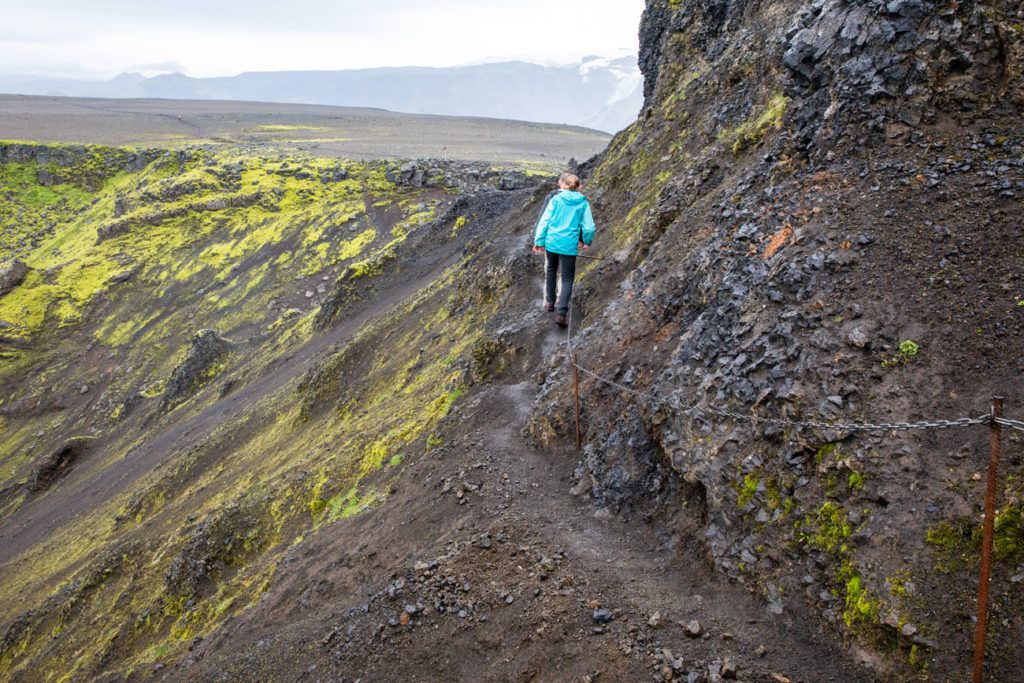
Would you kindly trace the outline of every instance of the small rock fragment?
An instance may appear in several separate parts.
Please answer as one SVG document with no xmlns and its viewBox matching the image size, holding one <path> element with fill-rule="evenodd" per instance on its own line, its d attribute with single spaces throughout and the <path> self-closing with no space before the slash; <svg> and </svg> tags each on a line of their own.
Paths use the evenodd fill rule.
<svg viewBox="0 0 1024 683">
<path fill-rule="evenodd" d="M 725 657 L 720 668 L 720 673 L 723 679 L 728 680 L 737 680 L 737 669 L 735 664 L 730 657 Z"/>
<path fill-rule="evenodd" d="M 684 631 L 687 636 L 693 638 L 699 638 L 703 633 L 703 629 L 700 623 L 695 619 L 688 621 L 684 626 Z"/>
<path fill-rule="evenodd" d="M 858 327 L 850 331 L 847 338 L 849 343 L 854 346 L 862 349 L 866 347 L 869 341 L 869 338 L 862 328 Z"/>
</svg>

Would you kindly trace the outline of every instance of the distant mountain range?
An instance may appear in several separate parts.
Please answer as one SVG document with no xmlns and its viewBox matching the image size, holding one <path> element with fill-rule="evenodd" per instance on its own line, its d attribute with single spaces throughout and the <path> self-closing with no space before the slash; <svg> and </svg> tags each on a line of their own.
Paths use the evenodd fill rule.
<svg viewBox="0 0 1024 683">
<path fill-rule="evenodd" d="M 476 116 L 579 125 L 614 133 L 633 122 L 642 105 L 642 79 L 635 56 L 611 59 L 591 56 L 574 65 L 553 67 L 517 61 L 445 68 L 405 67 L 328 71 L 249 72 L 230 77 L 194 78 L 177 72 L 149 77 L 136 73 L 124 73 L 106 81 L 26 78 L 0 75 L 0 91 L 13 94 L 119 98 L 209 99 L 373 107 L 408 113 Z"/>
</svg>

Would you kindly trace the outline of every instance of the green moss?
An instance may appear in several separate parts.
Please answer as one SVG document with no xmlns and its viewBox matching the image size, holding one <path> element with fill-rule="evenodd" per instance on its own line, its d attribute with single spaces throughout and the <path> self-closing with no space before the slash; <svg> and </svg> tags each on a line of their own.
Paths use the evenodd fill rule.
<svg viewBox="0 0 1024 683">
<path fill-rule="evenodd" d="M 947 573 L 955 571 L 963 567 L 973 566 L 977 558 L 977 548 L 980 548 L 980 532 L 976 534 L 977 542 L 972 537 L 970 523 L 955 524 L 950 521 L 942 521 L 937 525 L 927 530 L 925 536 L 926 543 L 932 547 L 936 561 L 935 567 L 939 571 Z"/>
<path fill-rule="evenodd" d="M 830 552 L 843 552 L 847 550 L 846 541 L 851 534 L 851 529 L 845 510 L 836 503 L 829 501 L 821 506 L 813 517 L 808 517 L 805 521 L 805 527 L 813 531 L 804 539 L 817 549 Z"/>
<path fill-rule="evenodd" d="M 876 625 L 882 605 L 882 601 L 872 596 L 862 585 L 862 577 L 853 574 L 846 582 L 844 600 L 845 608 L 843 614 L 844 621 L 848 628 L 853 628 L 860 623 L 872 626 Z"/>
<path fill-rule="evenodd" d="M 464 216 L 458 216 L 453 224 L 452 228 L 450 232 L 450 238 L 453 239 L 457 236 L 458 232 L 468 224 L 468 219 Z"/>
<path fill-rule="evenodd" d="M 359 487 L 355 486 L 345 493 L 340 493 L 329 501 L 326 512 L 325 521 L 348 518 L 366 510 L 375 503 L 382 499 L 382 495 L 374 489 L 371 489 L 361 496 L 357 493 Z"/>
<path fill-rule="evenodd" d="M 353 259 L 363 253 L 367 247 L 373 243 L 377 237 L 377 230 L 369 228 L 353 238 L 335 245 L 325 242 L 318 242 L 312 250 L 312 258 L 308 256 L 304 259 L 305 265 L 302 274 L 309 275 L 315 274 L 327 267 Z"/>
<path fill-rule="evenodd" d="M 995 558 L 1000 561 L 1017 562 L 1024 560 L 1024 525 L 1022 525 L 1022 512 L 1020 507 L 1010 506 L 996 513 L 994 525 L 993 550 Z"/>
<path fill-rule="evenodd" d="M 151 384 L 144 390 L 140 393 L 146 398 L 156 398 L 163 394 L 166 388 L 167 377 Z"/>
<path fill-rule="evenodd" d="M 773 512 L 781 507 L 783 503 L 783 496 L 778 482 L 773 476 L 767 479 L 766 488 L 766 496 L 765 501 L 766 507 L 769 512 Z"/>
<path fill-rule="evenodd" d="M 493 378 L 502 376 L 508 368 L 510 361 L 516 356 L 516 350 L 503 341 L 492 337 L 481 337 L 473 346 L 471 351 L 472 363 L 471 370 L 476 381 L 485 382 Z M 457 359 L 449 357 L 445 361 L 452 363 Z"/>
<path fill-rule="evenodd" d="M 751 502 L 761 483 L 761 477 L 756 473 L 750 473 L 745 475 L 739 488 L 739 495 L 736 503 L 741 507 L 744 507 Z"/>
<path fill-rule="evenodd" d="M 815 461 L 819 466 L 839 457 L 839 443 L 826 443 L 819 448 L 815 453 Z"/>
<path fill-rule="evenodd" d="M 854 471 L 849 474 L 848 481 L 848 488 L 852 491 L 859 491 L 864 489 L 864 477 L 860 472 Z"/>
<path fill-rule="evenodd" d="M 781 130 L 784 115 L 788 107 L 789 100 L 784 94 L 776 94 L 766 103 L 761 111 L 733 130 L 724 132 L 719 135 L 719 140 L 729 143 L 734 154 L 738 155 L 745 150 L 760 143 L 770 130 Z"/>
<path fill-rule="evenodd" d="M 906 570 L 902 570 L 888 577 L 887 581 L 889 585 L 889 591 L 892 596 L 901 599 L 907 598 L 909 594 L 908 587 L 911 582 L 911 573 Z"/>
<path fill-rule="evenodd" d="M 314 484 L 311 498 L 308 505 L 311 516 L 315 519 L 320 517 L 328 505 L 330 499 L 324 498 L 324 490 L 333 481 L 327 476 L 326 472 L 322 472 Z"/>
<path fill-rule="evenodd" d="M 409 200 L 404 200 L 402 204 L 408 213 L 404 218 L 393 226 L 391 232 L 392 236 L 396 238 L 403 239 L 417 227 L 424 224 L 433 219 L 436 215 L 436 206 L 425 206 L 418 204 L 410 208 L 410 204 Z"/>
</svg>

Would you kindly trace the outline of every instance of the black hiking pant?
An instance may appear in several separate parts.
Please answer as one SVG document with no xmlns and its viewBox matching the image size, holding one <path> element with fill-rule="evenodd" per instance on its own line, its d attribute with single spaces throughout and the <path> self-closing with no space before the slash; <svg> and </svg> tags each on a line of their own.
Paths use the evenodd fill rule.
<svg viewBox="0 0 1024 683">
<path fill-rule="evenodd" d="M 557 312 L 562 315 L 567 315 L 575 276 L 576 256 L 559 254 L 546 251 L 546 279 L 545 302 L 555 302 L 556 288 L 556 283 L 559 267 L 561 270 L 561 288 L 556 307 Z"/>
</svg>

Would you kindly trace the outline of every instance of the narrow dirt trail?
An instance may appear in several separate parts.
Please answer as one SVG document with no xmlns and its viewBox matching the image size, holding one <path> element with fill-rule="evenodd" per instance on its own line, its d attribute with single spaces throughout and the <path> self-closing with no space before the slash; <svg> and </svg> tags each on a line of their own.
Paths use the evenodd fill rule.
<svg viewBox="0 0 1024 683">
<path fill-rule="evenodd" d="M 576 458 L 574 448 L 554 453 L 537 451 L 520 436 L 536 396 L 531 382 L 497 387 L 495 412 L 510 419 L 485 433 L 484 440 L 496 466 L 529 485 L 524 496 L 513 497 L 502 517 L 508 522 L 527 526 L 535 536 L 547 539 L 548 544 L 563 548 L 577 570 L 589 571 L 590 590 L 604 605 L 619 612 L 642 632 L 648 631 L 683 661 L 715 661 L 726 657 L 743 664 L 745 680 L 768 680 L 773 671 L 798 681 L 866 681 L 871 679 L 858 673 L 792 612 L 777 616 L 769 614 L 764 603 L 740 586 L 730 585 L 714 572 L 707 559 L 688 551 L 663 546 L 650 528 L 640 523 L 617 520 L 570 494 L 569 481 Z M 707 636 L 694 639 L 685 635 L 681 623 L 697 618 Z M 654 630 L 646 623 L 658 611 L 667 625 Z M 561 334 L 547 336 L 561 342 Z M 767 653 L 757 656 L 759 646 Z"/>
<path fill-rule="evenodd" d="M 701 539 L 678 537 L 667 543 L 665 532 L 639 519 L 625 521 L 570 493 L 576 449 L 545 451 L 533 447 L 523 434 L 537 394 L 536 380 L 480 387 L 464 404 L 443 449 L 409 464 L 382 506 L 331 525 L 289 551 L 269 593 L 252 609 L 232 617 L 222 629 L 164 677 L 168 680 L 243 680 L 272 675 L 281 680 L 323 681 L 344 680 L 651 680 L 717 680 L 723 664 L 737 668 L 739 681 L 791 680 L 795 682 L 870 681 L 824 634 L 811 631 L 796 599 L 781 616 L 768 613 L 764 601 L 722 579 L 699 550 Z M 539 330 L 533 365 L 544 363 L 566 337 L 537 304 L 537 311 L 523 313 L 523 328 Z M 702 633 L 691 638 L 683 625 L 697 619 Z M 662 624 L 649 625 L 656 612 Z"/>
</svg>

